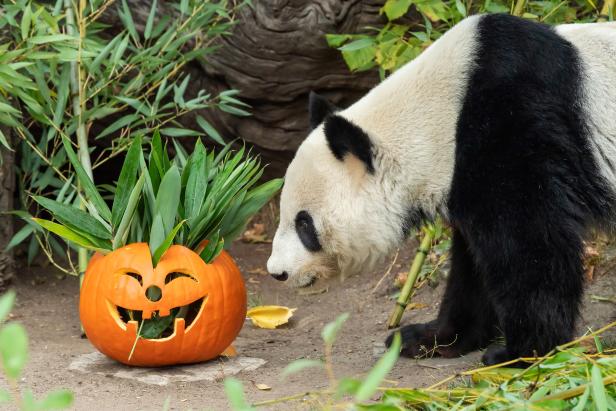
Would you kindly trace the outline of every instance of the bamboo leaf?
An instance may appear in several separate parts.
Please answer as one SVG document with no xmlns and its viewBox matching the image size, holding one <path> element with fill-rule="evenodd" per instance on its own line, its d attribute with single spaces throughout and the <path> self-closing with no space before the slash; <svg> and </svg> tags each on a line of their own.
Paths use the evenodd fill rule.
<svg viewBox="0 0 616 411">
<path fill-rule="evenodd" d="M 114 231 L 117 229 L 125 213 L 128 202 L 134 188 L 137 177 L 137 171 L 139 168 L 139 160 L 141 149 L 141 138 L 137 136 L 131 145 L 126 155 L 119 177 L 112 207 L 112 227 Z"/>
<path fill-rule="evenodd" d="M 104 129 L 95 139 L 100 139 L 126 126 L 139 119 L 139 114 L 129 114 L 122 117 L 115 121 Z"/>
<path fill-rule="evenodd" d="M 26 363 L 28 355 L 28 339 L 25 330 L 21 324 L 16 323 L 12 323 L 4 326 L 0 330 L 0 354 L 5 375 L 10 379 L 15 381 L 19 378 Z"/>
<path fill-rule="evenodd" d="M 32 13 L 30 4 L 28 4 L 25 9 L 22 16 L 21 27 L 21 36 L 22 40 L 23 40 L 27 39 L 29 34 L 32 20 Z"/>
<path fill-rule="evenodd" d="M 33 199 L 42 206 L 51 212 L 55 218 L 63 224 L 76 230 L 82 231 L 94 237 L 97 237 L 101 239 L 111 239 L 111 233 L 106 227 L 93 217 L 87 213 L 75 207 L 69 206 L 62 203 L 39 196 L 34 196 Z"/>
<path fill-rule="evenodd" d="M 138 205 L 146 179 L 147 173 L 142 173 L 130 193 L 125 206 L 118 226 L 114 234 L 112 245 L 113 250 L 125 245 L 125 238 L 127 238 L 130 225 Z"/>
<path fill-rule="evenodd" d="M 31 44 L 35 45 L 39 45 L 51 43 L 64 42 L 69 41 L 73 42 L 76 40 L 73 37 L 65 34 L 55 34 L 51 35 L 43 35 L 30 37 L 27 41 Z"/>
<path fill-rule="evenodd" d="M 167 127 L 169 128 L 164 128 L 160 129 L 160 133 L 171 137 L 181 137 L 194 136 L 198 136 L 201 134 L 200 133 L 193 130 L 181 128 Z"/>
<path fill-rule="evenodd" d="M 596 364 L 592 366 L 591 375 L 592 397 L 597 410 L 600 411 L 608 411 L 608 407 L 607 398 L 602 376 L 601 371 Z"/>
<path fill-rule="evenodd" d="M 78 159 L 73 149 L 69 140 L 64 136 L 62 136 L 62 141 L 67 155 L 77 175 L 78 179 L 84 190 L 88 199 L 93 203 L 97 211 L 104 220 L 109 223 L 111 222 L 111 211 L 103 199 L 98 192 L 94 184 Z"/>
<path fill-rule="evenodd" d="M 174 164 L 165 174 L 161 182 L 156 196 L 155 211 L 155 215 L 159 215 L 164 228 L 165 235 L 171 231 L 174 226 L 176 217 L 178 212 L 178 207 L 180 199 L 181 189 L 181 177 L 177 167 Z"/>
<path fill-rule="evenodd" d="M 16 295 L 15 291 L 9 290 L 3 294 L 0 298 L 0 322 L 4 322 L 8 316 L 14 305 Z"/>
<path fill-rule="evenodd" d="M 349 313 L 343 313 L 337 317 L 334 321 L 329 323 L 325 325 L 321 332 L 321 335 L 326 345 L 333 345 L 334 342 L 338 333 L 349 316 Z"/>
<path fill-rule="evenodd" d="M 129 7 L 126 0 L 122 0 L 122 5 L 123 11 L 120 15 L 125 27 L 133 38 L 135 44 L 139 44 L 139 38 L 133 18 Z"/>
<path fill-rule="evenodd" d="M 73 395 L 71 391 L 65 390 L 56 390 L 58 391 L 53 391 L 47 394 L 40 404 L 41 409 L 47 410 L 58 409 L 62 409 L 67 408 L 71 406 L 73 402 Z"/>
<path fill-rule="evenodd" d="M 14 151 L 13 150 L 10 146 L 6 137 L 0 128 L 0 144 L 10 151 Z"/>
<path fill-rule="evenodd" d="M 183 220 L 175 226 L 171 232 L 167 236 L 162 243 L 156 250 L 153 255 L 153 264 L 155 267 L 162 256 L 169 248 L 172 244 L 178 232 L 187 220 Z"/>
<path fill-rule="evenodd" d="M 51 221 L 37 218 L 31 219 L 45 229 L 79 246 L 98 251 L 104 251 L 97 247 L 86 238 L 69 228 L 63 225 L 58 224 Z"/>
<path fill-rule="evenodd" d="M 8 251 L 22 243 L 26 239 L 34 232 L 34 225 L 26 225 L 20 229 L 17 233 L 15 233 L 7 245 L 5 249 Z"/>
<path fill-rule="evenodd" d="M 154 0 L 152 3 L 151 9 L 149 14 L 148 17 L 144 31 L 144 36 L 146 40 L 150 38 L 152 31 L 155 16 L 157 9 L 157 0 Z"/>
<path fill-rule="evenodd" d="M 199 139 L 189 162 L 190 166 L 188 170 L 188 179 L 186 184 L 184 204 L 185 216 L 188 220 L 188 226 L 191 227 L 194 220 L 199 214 L 205 197 L 207 188 L 206 169 L 206 157 L 205 148 Z"/>
<path fill-rule="evenodd" d="M 164 241 L 166 237 L 161 215 L 160 214 L 156 214 L 153 219 L 150 232 L 149 245 L 150 251 L 153 257 L 155 252 L 161 245 Z"/>
<path fill-rule="evenodd" d="M 399 356 L 401 344 L 401 338 L 399 333 L 396 333 L 394 337 L 393 342 L 390 349 L 378 360 L 376 364 L 364 379 L 355 396 L 356 401 L 361 402 L 369 400 L 371 396 L 375 393 L 379 385 L 391 370 L 395 364 Z"/>
<path fill-rule="evenodd" d="M 317 367 L 321 368 L 324 367 L 324 363 L 320 360 L 304 359 L 300 359 L 294 361 L 285 367 L 282 372 L 281 377 L 283 378 L 291 374 L 293 374 L 303 370 L 307 368 L 312 368 Z"/>
<path fill-rule="evenodd" d="M 97 72 L 102 62 L 107 58 L 111 51 L 116 49 L 117 45 L 122 39 L 122 35 L 118 35 L 111 40 L 98 54 L 92 62 L 87 68 L 92 72 Z"/>
<path fill-rule="evenodd" d="M 198 124 L 206 134 L 219 144 L 224 145 L 225 143 L 222 137 L 215 128 L 200 115 L 196 115 L 196 120 Z"/>
</svg>

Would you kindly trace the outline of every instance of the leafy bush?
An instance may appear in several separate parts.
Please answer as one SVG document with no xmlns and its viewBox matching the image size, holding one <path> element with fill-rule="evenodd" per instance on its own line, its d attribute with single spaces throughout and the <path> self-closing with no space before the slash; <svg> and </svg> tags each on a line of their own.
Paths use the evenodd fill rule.
<svg viewBox="0 0 616 411">
<path fill-rule="evenodd" d="M 413 59 L 451 27 L 469 15 L 480 13 L 510 13 L 529 19 L 549 23 L 590 22 L 608 18 L 613 21 L 614 0 L 604 0 L 602 7 L 592 1 L 580 0 L 567 1 L 553 0 L 518 0 L 514 2 L 502 0 L 484 0 L 477 2 L 470 0 L 387 0 L 381 10 L 388 22 L 381 28 L 369 28 L 368 34 L 328 34 L 327 39 L 329 45 L 340 50 L 349 68 L 354 71 L 363 71 L 377 67 L 382 79 L 389 74 Z"/>
<path fill-rule="evenodd" d="M 31 390 L 22 390 L 19 383 L 28 355 L 28 338 L 25 330 L 20 323 L 11 323 L 0 326 L 0 360 L 5 378 L 9 384 L 12 392 L 0 389 L 0 404 L 5 405 L 12 402 L 20 411 L 32 411 L 62 409 L 70 407 L 73 401 L 73 394 L 66 390 L 61 390 L 50 392 L 41 400 L 36 400 Z M 12 290 L 0 296 L 0 324 L 6 320 L 14 304 L 15 294 Z"/>
<path fill-rule="evenodd" d="M 85 171 L 92 177 L 93 171 L 127 149 L 135 137 L 148 137 L 156 130 L 169 137 L 197 136 L 203 134 L 222 144 L 222 138 L 204 118 L 195 114 L 199 130 L 186 129 L 178 122 L 181 117 L 197 110 L 218 109 L 238 115 L 247 115 L 245 104 L 236 99 L 237 90 L 229 90 L 213 95 L 201 89 L 190 99 L 187 94 L 191 80 L 182 70 L 191 61 L 203 62 L 215 50 L 211 44 L 216 38 L 227 33 L 234 22 L 234 12 L 248 2 L 181 0 L 163 2 L 174 12 L 164 15 L 158 12 L 157 1 L 153 1 L 143 32 L 138 32 L 127 0 L 92 0 L 87 2 L 19 0 L 3 2 L 0 23 L 0 123 L 11 127 L 19 142 L 12 147 L 19 150 L 18 179 L 22 212 L 18 213 L 27 223 L 11 240 L 9 249 L 29 239 L 28 257 L 31 261 L 41 246 L 50 258 L 53 251 L 64 255 L 65 247 L 53 237 L 41 237 L 38 226 L 32 223 L 27 211 L 35 207 L 31 195 L 54 196 L 58 201 L 79 206 L 80 200 L 76 185 L 67 172 L 68 158 L 61 137 L 72 141 Z M 110 34 L 99 18 L 110 8 L 117 8 L 122 29 L 116 34 Z M 105 138 L 111 142 L 102 149 L 92 150 L 88 142 Z M 0 143 L 9 148 L 8 138 L 0 133 Z"/>
</svg>

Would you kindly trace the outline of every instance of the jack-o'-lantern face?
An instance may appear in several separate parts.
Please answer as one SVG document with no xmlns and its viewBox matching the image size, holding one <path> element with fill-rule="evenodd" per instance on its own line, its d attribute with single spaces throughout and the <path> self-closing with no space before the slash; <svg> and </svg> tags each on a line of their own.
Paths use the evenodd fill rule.
<svg viewBox="0 0 616 411">
<path fill-rule="evenodd" d="M 204 286 L 205 280 L 199 280 L 200 273 L 190 272 L 186 264 L 190 260 L 175 261 L 167 260 L 168 264 L 159 265 L 155 268 L 145 267 L 146 271 L 137 272 L 132 267 L 121 268 L 114 274 L 116 278 L 112 291 L 107 297 L 111 310 L 116 310 L 119 319 L 129 323 L 131 319 L 142 320 L 150 319 L 154 316 L 158 318 L 178 314 L 179 309 L 186 312 L 181 316 L 185 321 L 177 323 L 189 328 L 197 317 L 201 315 L 202 310 L 207 302 L 207 290 Z M 173 271 L 167 272 L 168 268 Z M 111 313 L 115 317 L 116 313 Z"/>
<path fill-rule="evenodd" d="M 206 264 L 196 253 L 182 246 L 171 246 L 160 260 L 157 266 L 153 268 L 149 247 L 142 242 L 121 248 L 105 256 L 95 256 L 88 267 L 82 288 L 80 303 L 81 319 L 88 338 L 99 350 L 115 359 L 128 364 L 154 366 L 201 361 L 215 357 L 228 347 L 238 334 L 245 319 L 246 307 L 246 295 L 244 285 L 239 271 L 228 254 L 223 253 L 211 264 Z M 137 338 L 139 322 L 147 319 L 177 315 L 180 309 L 184 310 L 183 316 L 174 317 L 172 330 L 156 339 Z M 128 359 L 136 339 L 133 355 Z"/>
</svg>

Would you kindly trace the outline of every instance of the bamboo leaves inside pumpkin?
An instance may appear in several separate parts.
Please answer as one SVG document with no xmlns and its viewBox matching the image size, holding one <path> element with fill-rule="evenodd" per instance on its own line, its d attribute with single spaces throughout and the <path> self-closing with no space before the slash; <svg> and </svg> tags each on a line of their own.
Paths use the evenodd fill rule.
<svg viewBox="0 0 616 411">
<path fill-rule="evenodd" d="M 281 187 L 282 180 L 278 179 L 256 186 L 264 171 L 258 159 L 251 157 L 243 147 L 233 154 L 228 144 L 217 154 L 207 151 L 201 142 L 197 141 L 194 150 L 190 155 L 176 143 L 176 158 L 170 159 L 160 134 L 155 132 L 150 143 L 150 152 L 148 156 L 144 155 L 139 138 L 135 139 L 129 148 L 116 186 L 108 189 L 114 193 L 113 206 L 110 210 L 100 193 L 79 163 L 69 141 L 65 141 L 67 154 L 77 176 L 77 181 L 84 191 L 88 213 L 68 204 L 66 199 L 53 200 L 36 196 L 36 201 L 48 210 L 60 224 L 40 219 L 36 220 L 41 226 L 75 244 L 94 250 L 105 252 L 119 248 L 130 242 L 148 242 L 154 266 L 172 244 L 181 244 L 199 252 L 203 260 L 208 263 L 215 259 L 226 245 L 230 244 L 242 231 L 250 217 L 260 209 Z M 200 250 L 205 239 L 208 243 Z"/>
<path fill-rule="evenodd" d="M 113 228 L 118 228 L 126 215 L 127 208 L 130 199 L 134 191 L 133 189 L 136 185 L 137 174 L 139 167 L 139 157 L 141 150 L 141 138 L 137 137 L 131 145 L 128 151 L 118 179 L 117 186 L 114 197 L 112 209 L 112 216 L 111 220 Z M 133 215 L 129 211 L 128 215 Z"/>
</svg>

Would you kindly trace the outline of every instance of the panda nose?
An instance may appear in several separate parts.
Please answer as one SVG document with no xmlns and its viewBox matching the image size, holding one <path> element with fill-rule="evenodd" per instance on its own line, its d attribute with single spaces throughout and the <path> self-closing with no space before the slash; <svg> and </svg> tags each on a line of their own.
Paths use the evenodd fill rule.
<svg viewBox="0 0 616 411">
<path fill-rule="evenodd" d="M 285 271 L 280 274 L 271 274 L 273 278 L 274 278 L 279 281 L 286 281 L 288 278 L 288 273 Z"/>
</svg>

